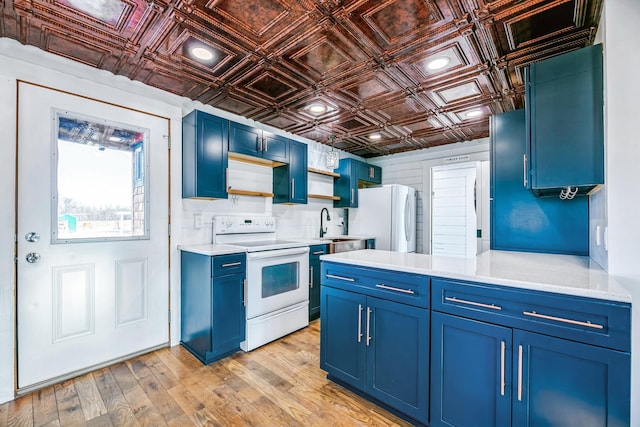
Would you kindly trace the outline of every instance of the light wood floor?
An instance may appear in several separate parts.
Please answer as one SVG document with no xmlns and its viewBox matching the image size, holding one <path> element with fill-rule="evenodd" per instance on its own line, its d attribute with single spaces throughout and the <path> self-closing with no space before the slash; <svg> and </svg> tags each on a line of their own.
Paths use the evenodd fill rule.
<svg viewBox="0 0 640 427">
<path fill-rule="evenodd" d="M 409 426 L 409 424 L 326 379 L 326 373 L 319 368 L 319 321 L 313 321 L 309 327 L 248 353 L 240 352 L 205 367 L 181 346 L 159 350 L 26 395 L 0 406 L 0 426 L 293 426 Z"/>
</svg>

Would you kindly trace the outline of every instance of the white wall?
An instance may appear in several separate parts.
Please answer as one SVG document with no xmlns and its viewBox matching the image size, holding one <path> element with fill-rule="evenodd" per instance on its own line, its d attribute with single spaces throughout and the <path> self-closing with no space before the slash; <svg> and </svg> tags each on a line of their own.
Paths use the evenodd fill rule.
<svg viewBox="0 0 640 427">
<path fill-rule="evenodd" d="M 421 253 L 430 253 L 430 208 L 431 168 L 440 165 L 466 162 L 489 161 L 489 138 L 477 140 L 420 150 L 389 156 L 377 157 L 368 161 L 383 168 L 382 180 L 383 184 L 402 184 L 416 188 L 418 196 L 417 205 L 417 243 L 416 252 Z M 483 208 L 484 212 L 488 212 L 488 187 L 485 192 Z M 483 237 L 489 238 L 488 220 L 483 228 Z"/>
<path fill-rule="evenodd" d="M 636 0 L 605 0 L 603 17 L 604 31 L 602 35 L 604 42 L 606 78 L 606 186 L 608 234 L 607 239 L 609 273 L 617 278 L 633 294 L 632 355 L 632 414 L 631 425 L 640 426 L 640 222 L 640 192 L 638 188 L 638 167 L 640 156 L 640 146 L 638 139 L 637 125 L 640 114 L 640 80 L 637 73 L 640 68 L 640 56 L 637 51 L 640 38 L 640 2 Z"/>
</svg>

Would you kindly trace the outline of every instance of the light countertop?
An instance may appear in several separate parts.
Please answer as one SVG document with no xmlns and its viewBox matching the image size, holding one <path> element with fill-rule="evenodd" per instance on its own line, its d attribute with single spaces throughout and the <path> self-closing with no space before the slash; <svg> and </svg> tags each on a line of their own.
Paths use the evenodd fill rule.
<svg viewBox="0 0 640 427">
<path fill-rule="evenodd" d="M 178 250 L 190 252 L 199 254 L 203 255 L 212 256 L 246 252 L 246 249 L 238 246 L 219 244 L 200 244 L 198 245 L 178 245 Z"/>
<path fill-rule="evenodd" d="M 362 266 L 379 268 L 454 279 L 478 282 L 602 299 L 620 302 L 631 302 L 631 295 L 624 287 L 611 277 L 588 257 L 564 255 L 501 251 L 487 251 L 474 258 L 464 258 L 384 251 L 380 250 L 361 250 L 320 256 L 322 260 Z"/>
</svg>

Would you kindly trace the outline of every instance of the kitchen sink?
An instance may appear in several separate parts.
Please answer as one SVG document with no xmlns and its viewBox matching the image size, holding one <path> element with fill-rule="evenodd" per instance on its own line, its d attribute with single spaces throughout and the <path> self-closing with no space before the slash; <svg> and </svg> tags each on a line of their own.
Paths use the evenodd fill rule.
<svg viewBox="0 0 640 427">
<path fill-rule="evenodd" d="M 329 248 L 329 253 L 337 253 L 342 252 L 353 251 L 367 248 L 366 247 L 366 240 L 362 239 L 354 238 L 336 238 L 330 239 Z"/>
</svg>

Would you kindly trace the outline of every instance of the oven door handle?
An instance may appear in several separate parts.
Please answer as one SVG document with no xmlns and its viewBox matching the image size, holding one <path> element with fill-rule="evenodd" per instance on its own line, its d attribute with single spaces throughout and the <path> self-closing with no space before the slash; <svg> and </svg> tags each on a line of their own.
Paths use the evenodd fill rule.
<svg viewBox="0 0 640 427">
<path fill-rule="evenodd" d="M 296 255 L 308 254 L 310 248 L 306 247 L 302 247 L 300 248 L 296 248 L 282 249 L 253 252 L 247 253 L 247 259 L 269 259 L 285 257 L 289 256 Z"/>
</svg>

